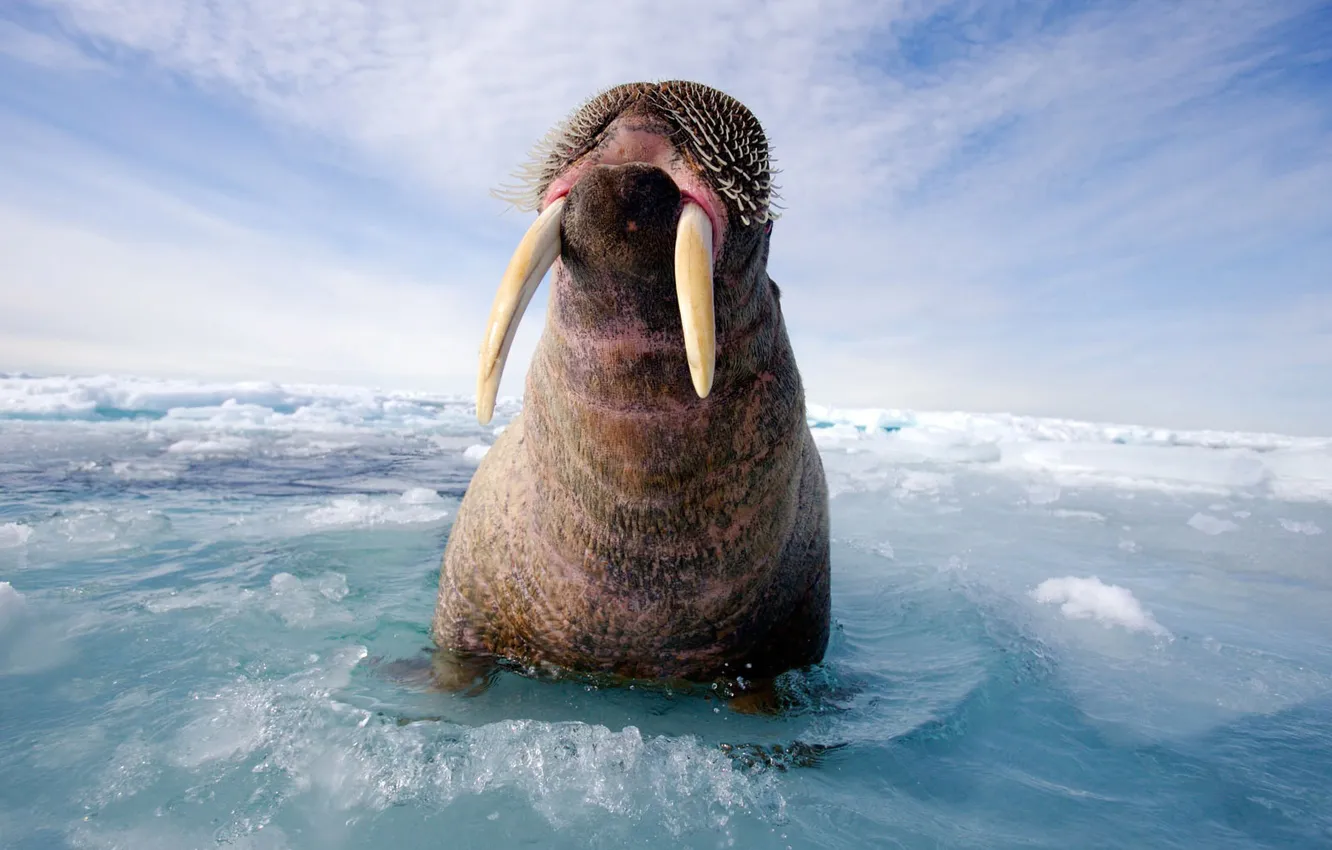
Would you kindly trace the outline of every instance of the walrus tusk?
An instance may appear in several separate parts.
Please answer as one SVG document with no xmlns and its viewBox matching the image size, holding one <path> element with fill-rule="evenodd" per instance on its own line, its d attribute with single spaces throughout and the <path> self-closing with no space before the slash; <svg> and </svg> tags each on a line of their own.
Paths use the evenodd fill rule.
<svg viewBox="0 0 1332 850">
<path fill-rule="evenodd" d="M 710 219 L 698 204 L 686 200 L 678 223 L 675 250 L 675 266 L 676 286 L 687 358 L 694 388 L 701 399 L 708 396 L 713 382 L 715 359 L 715 329 L 712 257 L 713 237 Z"/>
<path fill-rule="evenodd" d="M 494 300 L 480 354 L 477 396 L 477 418 L 482 425 L 491 420 L 506 359 L 523 314 L 544 276 L 560 252 L 560 225 L 566 198 L 560 197 L 551 203 L 534 222 L 518 245 L 505 271 Z"/>
</svg>

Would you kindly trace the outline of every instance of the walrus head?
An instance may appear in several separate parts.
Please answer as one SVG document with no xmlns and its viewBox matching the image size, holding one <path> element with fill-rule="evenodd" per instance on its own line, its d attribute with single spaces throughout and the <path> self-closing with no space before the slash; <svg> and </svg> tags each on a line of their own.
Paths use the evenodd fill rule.
<svg viewBox="0 0 1332 850">
<path fill-rule="evenodd" d="M 732 367 L 717 365 L 717 351 L 765 314 L 753 294 L 771 285 L 765 270 L 774 198 L 768 142 L 760 123 L 744 105 L 724 93 L 690 81 L 619 85 L 591 99 L 545 137 L 520 175 L 522 184 L 500 194 L 517 206 L 540 213 L 513 254 L 497 292 L 481 349 L 477 411 L 481 423 L 490 421 L 503 368 L 522 315 L 546 272 L 558 261 L 564 267 L 551 308 L 564 337 L 613 340 L 634 363 L 632 383 L 647 396 L 706 399 L 717 384 L 745 370 L 742 344 Z"/>
</svg>

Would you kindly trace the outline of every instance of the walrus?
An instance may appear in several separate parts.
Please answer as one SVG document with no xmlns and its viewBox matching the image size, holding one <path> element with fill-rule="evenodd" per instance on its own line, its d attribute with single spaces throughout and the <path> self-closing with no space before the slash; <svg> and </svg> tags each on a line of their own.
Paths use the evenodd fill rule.
<svg viewBox="0 0 1332 850">
<path fill-rule="evenodd" d="M 500 660 L 527 671 L 554 670 L 631 680 L 759 683 L 823 660 L 831 625 L 827 480 L 806 419 L 803 387 L 767 262 L 775 212 L 768 141 L 758 120 L 736 99 L 696 82 L 622 84 L 590 99 L 541 141 L 508 200 L 539 216 L 520 242 L 500 282 L 481 349 L 476 412 L 482 425 L 490 421 L 504 364 L 523 312 L 548 270 L 552 272 L 546 322 L 526 378 L 523 407 L 483 458 L 461 502 L 443 557 L 431 636 L 446 669 L 475 673 L 465 660 Z"/>
</svg>

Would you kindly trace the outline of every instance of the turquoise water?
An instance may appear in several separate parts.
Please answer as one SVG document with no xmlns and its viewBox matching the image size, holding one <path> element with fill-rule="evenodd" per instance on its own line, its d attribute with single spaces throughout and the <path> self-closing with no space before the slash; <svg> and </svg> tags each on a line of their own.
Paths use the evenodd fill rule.
<svg viewBox="0 0 1332 850">
<path fill-rule="evenodd" d="M 19 377 L 0 380 L 0 840 L 4 848 L 599 847 L 1331 847 L 1332 835 L 1332 446 L 1273 435 L 1175 433 L 1050 420 L 811 408 L 833 491 L 835 633 L 825 664 L 783 682 L 790 709 L 780 718 L 738 716 L 709 696 L 532 681 L 507 673 L 479 697 L 432 694 L 406 675 L 425 649 L 439 563 L 455 508 L 494 429 L 478 427 L 466 401 L 349 389 Z"/>
</svg>

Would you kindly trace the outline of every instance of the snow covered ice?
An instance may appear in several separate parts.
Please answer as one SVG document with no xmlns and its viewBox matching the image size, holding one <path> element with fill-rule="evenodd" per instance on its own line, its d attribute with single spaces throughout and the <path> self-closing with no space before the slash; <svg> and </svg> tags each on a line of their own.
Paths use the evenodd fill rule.
<svg viewBox="0 0 1332 850">
<path fill-rule="evenodd" d="M 20 848 L 357 847 L 1332 847 L 1332 509 L 1332 440 L 1216 431 L 1195 432 L 1001 415 L 809 407 L 832 493 L 835 632 L 826 664 L 783 683 L 793 709 L 780 719 L 734 715 L 715 699 L 534 681 L 505 674 L 481 697 L 432 695 L 391 672 L 425 648 L 440 557 L 466 483 L 519 402 L 502 400 L 493 426 L 479 427 L 468 399 L 342 387 L 0 376 L 0 846 Z"/>
</svg>

